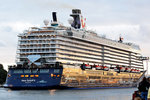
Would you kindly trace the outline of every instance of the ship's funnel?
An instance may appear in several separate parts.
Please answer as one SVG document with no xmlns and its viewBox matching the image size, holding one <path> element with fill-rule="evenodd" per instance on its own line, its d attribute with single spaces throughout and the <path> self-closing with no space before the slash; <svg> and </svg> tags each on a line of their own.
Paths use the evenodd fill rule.
<svg viewBox="0 0 150 100">
<path fill-rule="evenodd" d="M 51 23 L 51 26 L 58 26 L 57 17 L 56 12 L 52 12 L 52 16 L 53 20 Z"/>
<path fill-rule="evenodd" d="M 57 19 L 56 12 L 52 12 L 53 22 L 57 22 Z"/>
<path fill-rule="evenodd" d="M 81 14 L 81 10 L 79 9 L 72 9 L 72 14 L 69 16 L 73 17 L 73 21 L 71 25 L 73 27 L 76 29 L 85 28 L 85 23 L 83 18 Z"/>
<path fill-rule="evenodd" d="M 72 14 L 81 14 L 81 10 L 79 9 L 72 9 Z"/>
</svg>

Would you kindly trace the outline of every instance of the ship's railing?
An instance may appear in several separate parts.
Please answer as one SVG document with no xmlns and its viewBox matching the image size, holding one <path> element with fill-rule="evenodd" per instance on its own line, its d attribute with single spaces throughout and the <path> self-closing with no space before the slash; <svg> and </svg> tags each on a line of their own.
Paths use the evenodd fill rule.
<svg viewBox="0 0 150 100">
<path fill-rule="evenodd" d="M 36 33 L 32 34 L 26 33 L 22 33 L 18 34 L 19 38 L 21 36 L 37 36 L 50 35 L 57 35 L 57 32 L 53 33 L 55 32 L 51 33 L 45 33 L 47 32 L 43 33 Z"/>
<path fill-rule="evenodd" d="M 98 43 L 102 43 L 106 45 L 111 45 L 112 47 L 112 45 L 126 48 L 130 48 L 126 45 L 118 42 L 114 42 L 114 41 L 109 39 L 105 39 L 101 37 L 93 37 L 86 35 L 86 38 L 84 38 L 88 41 L 97 42 Z"/>
<path fill-rule="evenodd" d="M 60 56 L 52 56 L 48 55 L 50 56 L 41 56 L 44 58 L 55 58 Z M 16 57 L 19 58 L 27 58 L 27 56 L 22 56 L 20 57 Z"/>
<path fill-rule="evenodd" d="M 32 40 L 30 41 L 35 40 L 50 40 L 57 39 L 57 37 L 51 37 L 47 38 L 40 38 L 28 39 L 17 39 L 20 41 L 25 41 Z"/>
<path fill-rule="evenodd" d="M 56 44 L 60 42 L 56 41 L 51 41 L 49 42 L 29 42 L 19 43 L 19 45 L 23 45 L 36 44 Z"/>
<path fill-rule="evenodd" d="M 44 65 L 43 65 L 39 67 L 40 66 L 34 67 L 36 66 L 32 67 L 34 66 L 18 66 L 14 65 L 12 66 L 8 66 L 9 69 L 29 69 L 27 70 L 32 69 L 38 69 L 43 68 L 41 69 L 46 68 L 46 69 L 49 68 L 63 68 L 61 67 L 55 67 L 54 63 L 53 65 L 46 65 L 48 66 Z"/>
<path fill-rule="evenodd" d="M 59 49 L 61 47 L 56 46 L 54 47 L 49 46 L 45 47 L 18 47 L 18 49 L 41 49 L 45 48 L 52 49 Z"/>
<path fill-rule="evenodd" d="M 43 54 L 42 53 L 41 58 L 46 57 L 54 57 L 55 56 L 56 58 L 56 53 L 51 53 L 49 54 Z M 19 58 L 20 57 L 28 58 L 27 57 L 28 55 L 19 55 L 15 56 Z"/>
<path fill-rule="evenodd" d="M 75 42 L 76 43 L 77 43 L 81 45 L 85 45 L 85 46 L 81 46 L 77 45 L 77 47 L 85 48 L 84 47 L 86 46 L 86 49 L 91 49 L 88 47 L 93 46 L 91 47 L 95 47 L 98 49 L 96 51 L 101 49 L 103 47 L 99 46 L 95 46 L 87 43 L 83 43 L 78 41 L 72 41 L 68 39 L 61 38 L 57 38 L 64 41 L 65 43 L 61 42 L 60 44 L 66 45 L 69 46 L 70 45 L 73 46 Z M 126 54 L 128 58 L 128 54 L 130 53 L 123 51 L 119 50 L 121 51 L 117 50 L 116 50 L 106 47 L 104 48 L 107 48 L 109 51 L 111 49 L 112 50 L 119 53 Z M 66 42 L 66 41 L 67 41 L 68 42 Z M 99 48 L 97 48 L 97 47 L 98 47 Z M 92 48 L 92 50 L 93 50 L 93 49 Z M 72 45 L 72 44 L 73 44 L 73 45 Z"/>
<path fill-rule="evenodd" d="M 45 30 L 49 31 L 47 30 L 55 31 L 55 33 L 53 33 L 55 35 L 59 33 L 60 33 L 59 31 L 61 31 L 61 32 L 62 35 L 62 31 L 69 30 L 78 32 L 78 33 L 82 32 L 83 33 L 90 34 L 94 34 L 95 37 L 102 38 L 108 41 L 112 41 L 120 44 L 124 44 L 130 46 L 132 45 L 133 48 L 139 50 L 140 50 L 139 46 L 132 43 L 119 43 L 118 41 L 106 38 L 101 36 L 97 36 L 97 33 L 95 31 L 80 29 L 76 29 L 68 27 L 63 27 L 65 26 L 61 27 L 48 27 L 40 28 L 36 28 L 36 30 L 34 29 L 32 30 L 28 30 L 24 31 L 24 34 L 20 34 L 17 36 L 27 35 L 34 30 L 35 31 L 36 31 L 40 33 L 36 33 L 32 34 L 35 36 L 36 35 L 46 35 L 46 32 L 42 33 L 39 32 L 41 31 L 47 31 Z M 48 32 L 47 35 L 51 34 L 52 32 Z M 77 34 L 76 32 L 74 35 Z M 56 32 L 57 30 L 58 32 L 58 33 Z M 32 35 L 31 33 L 30 35 Z"/>
<path fill-rule="evenodd" d="M 28 52 L 26 51 L 22 52 L 24 51 L 19 52 L 21 51 L 17 52 L 17 54 L 27 54 L 25 53 L 29 54 L 32 53 L 30 54 L 35 53 L 42 53 L 40 54 L 47 53 L 56 53 L 60 52 L 56 50 L 54 51 L 48 50 L 50 51 L 31 51 L 33 52 L 28 51 Z"/>
<path fill-rule="evenodd" d="M 45 28 L 38 28 L 38 31 L 37 29 L 35 30 L 26 30 L 22 33 L 18 34 L 18 36 L 26 36 L 31 35 L 29 36 L 43 35 L 58 35 L 58 33 L 62 33 L 62 31 L 64 31 L 68 28 L 64 27 L 49 27 L 51 28 L 47 27 Z"/>
<path fill-rule="evenodd" d="M 123 42 L 121 43 L 116 40 L 113 40 L 102 36 L 98 35 L 97 34 L 95 31 L 87 30 L 88 31 L 84 30 L 80 30 L 83 32 L 84 31 L 91 34 L 94 34 L 95 37 L 102 38 L 106 40 L 107 40 L 118 43 L 127 45 L 132 46 L 136 48 L 138 49 L 136 50 L 140 50 L 139 45 L 132 43 L 128 42 L 130 43 Z M 73 29 L 72 28 L 72 30 L 73 30 Z"/>
<path fill-rule="evenodd" d="M 88 46 L 92 46 L 93 48 L 97 48 L 101 49 L 101 46 L 93 45 L 91 44 L 78 41 L 73 41 L 70 39 L 65 38 L 61 37 L 56 38 L 65 42 L 65 44 L 71 45 L 71 43 L 75 43 L 81 45 Z M 62 43 L 62 42 L 61 41 L 61 43 Z"/>
<path fill-rule="evenodd" d="M 63 67 L 62 63 L 55 61 L 49 62 L 51 63 L 45 62 L 38 62 L 42 64 L 38 65 L 34 65 L 36 64 L 32 65 L 31 63 L 31 65 L 26 61 L 22 61 L 24 62 L 18 62 L 17 65 L 9 66 L 7 67 L 10 68 L 17 68 L 17 69 L 21 68 L 25 69 L 23 68 L 27 68 L 28 70 L 34 68 L 34 69 L 36 68 L 40 69 L 38 68 L 63 68 Z"/>
<path fill-rule="evenodd" d="M 140 50 L 139 46 L 138 45 L 134 46 L 132 46 L 131 47 L 131 43 L 127 44 L 129 43 L 123 43 L 125 42 L 122 43 L 118 42 L 118 41 L 106 38 L 102 37 L 96 35 L 91 37 L 92 36 L 88 36 L 91 34 L 88 34 L 88 31 L 85 31 L 85 33 L 82 31 L 77 30 L 73 30 L 73 31 L 77 31 L 72 35 L 76 37 L 82 38 L 82 35 L 85 34 L 85 39 L 89 41 L 93 41 L 101 43 L 108 45 L 115 45 L 113 46 L 122 48 L 126 49 L 130 49 L 128 48 L 132 47 L 133 49 Z M 134 44 L 132 43 L 132 45 L 136 45 Z M 129 45 L 130 47 L 128 47 Z M 78 31 L 80 32 L 77 32 Z M 99 41 L 100 40 L 102 41 Z"/>
</svg>

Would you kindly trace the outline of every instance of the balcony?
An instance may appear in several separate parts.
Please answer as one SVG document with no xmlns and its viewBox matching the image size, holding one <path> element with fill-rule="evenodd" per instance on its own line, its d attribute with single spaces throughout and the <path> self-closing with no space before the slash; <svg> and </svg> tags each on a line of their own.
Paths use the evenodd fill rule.
<svg viewBox="0 0 150 100">
<path fill-rule="evenodd" d="M 51 53 L 58 53 L 57 49 L 56 51 L 52 51 L 50 50 L 48 51 L 20 51 L 22 52 L 18 51 L 17 54 L 35 54 L 33 53 L 38 54 Z"/>
<path fill-rule="evenodd" d="M 19 43 L 19 45 L 27 45 L 40 44 L 58 44 L 59 42 L 58 41 L 56 42 L 57 41 L 53 42 L 55 41 L 45 42 L 37 42 L 33 41 L 35 42 L 29 42 Z"/>
<path fill-rule="evenodd" d="M 49 46 L 45 47 L 41 46 L 42 47 L 18 47 L 18 50 L 25 49 L 59 49 L 61 47 L 55 46 L 56 47 Z"/>
<path fill-rule="evenodd" d="M 57 35 L 59 33 L 56 33 L 52 32 L 54 33 L 48 32 L 50 33 L 44 32 L 46 33 L 31 33 L 33 34 L 26 33 L 22 33 L 18 35 L 18 37 L 27 36 L 37 36 L 50 35 Z"/>
</svg>

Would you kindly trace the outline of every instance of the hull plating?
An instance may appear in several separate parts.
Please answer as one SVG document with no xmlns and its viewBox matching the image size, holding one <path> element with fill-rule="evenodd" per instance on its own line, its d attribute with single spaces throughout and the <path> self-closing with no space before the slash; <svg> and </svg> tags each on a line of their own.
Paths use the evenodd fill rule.
<svg viewBox="0 0 150 100">
<path fill-rule="evenodd" d="M 59 86 L 60 84 L 62 73 L 62 69 L 56 69 L 52 68 L 54 69 L 45 69 L 44 68 L 45 72 L 40 71 L 42 72 L 39 71 L 44 69 L 35 69 L 38 71 L 34 73 L 32 72 L 28 73 L 24 73 L 26 69 L 10 69 L 8 75 L 6 82 L 7 83 L 3 86 L 5 87 L 12 88 L 50 88 Z M 18 74 L 17 71 L 15 70 L 19 70 L 18 71 Z M 31 71 L 33 70 L 31 69 L 30 69 Z M 28 68 L 27 70 L 29 70 Z M 20 73 L 19 71 L 21 71 Z M 23 72 L 22 74 L 22 70 Z"/>
</svg>

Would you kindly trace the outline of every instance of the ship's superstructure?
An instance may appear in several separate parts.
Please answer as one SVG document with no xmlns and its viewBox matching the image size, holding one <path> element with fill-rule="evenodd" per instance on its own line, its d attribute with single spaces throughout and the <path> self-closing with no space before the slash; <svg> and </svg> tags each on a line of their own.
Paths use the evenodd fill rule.
<svg viewBox="0 0 150 100">
<path fill-rule="evenodd" d="M 91 65 L 101 65 L 111 67 L 116 67 L 117 65 L 127 67 L 143 70 L 143 64 L 142 60 L 138 59 L 141 57 L 140 50 L 139 46 L 135 45 L 131 43 L 123 43 L 98 36 L 95 32 L 91 31 L 86 31 L 83 27 L 82 29 L 80 28 L 82 23 L 80 18 L 81 14 L 80 10 L 73 10 L 73 14 L 70 15 L 73 16 L 74 20 L 72 27 L 65 27 L 60 25 L 55 21 L 52 25 L 54 26 L 49 26 L 41 28 L 33 27 L 29 30 L 24 32 L 23 34 L 19 34 L 18 54 L 17 58 L 19 63 L 22 62 L 27 61 L 27 56 L 30 55 L 41 55 L 41 57 L 45 59 L 47 64 L 51 64 L 57 62 L 62 62 L 64 65 L 64 67 L 78 67 L 83 63 Z"/>
<path fill-rule="evenodd" d="M 96 33 L 92 31 L 86 29 L 85 19 L 82 17 L 80 9 L 73 9 L 70 16 L 74 19 L 69 19 L 70 27 L 63 26 L 62 24 L 58 23 L 57 19 L 56 12 L 52 13 L 53 20 L 49 26 L 49 20 L 44 20 L 45 27 L 40 28 L 36 27 L 32 27 L 28 30 L 26 30 L 22 33 L 18 35 L 19 39 L 18 38 L 17 58 L 16 60 L 17 66 L 10 66 L 6 83 L 6 87 L 22 87 L 26 88 L 31 87 L 51 87 L 55 86 L 76 87 L 82 88 L 89 87 L 124 87 L 135 86 L 135 84 L 142 75 L 144 70 L 143 67 L 143 60 L 141 55 L 141 51 L 138 45 L 130 43 L 124 43 L 121 36 L 118 42 L 117 41 L 105 38 L 100 36 Z"/>
</svg>

